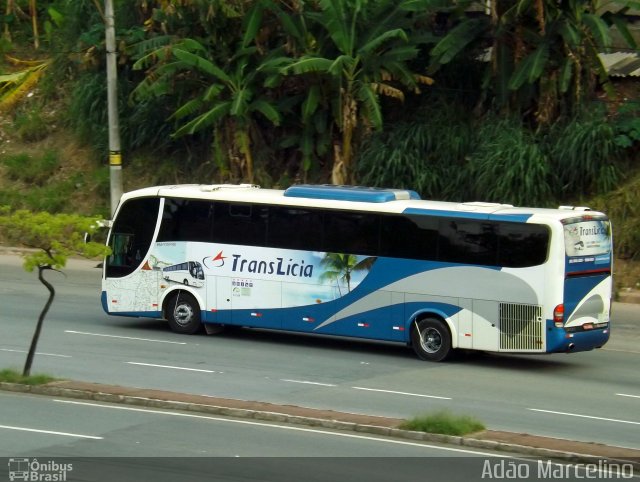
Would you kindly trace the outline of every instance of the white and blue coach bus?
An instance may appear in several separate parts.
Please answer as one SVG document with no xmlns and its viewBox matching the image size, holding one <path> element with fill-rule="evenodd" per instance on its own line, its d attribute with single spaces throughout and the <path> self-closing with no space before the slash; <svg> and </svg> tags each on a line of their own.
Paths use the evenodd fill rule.
<svg viewBox="0 0 640 482">
<path fill-rule="evenodd" d="M 524 208 L 492 203 L 453 203 L 422 200 L 414 191 L 346 186 L 295 185 L 283 191 L 248 185 L 179 185 L 146 188 L 122 195 L 107 241 L 113 252 L 104 263 L 102 302 L 104 310 L 111 315 L 165 318 L 174 332 L 192 334 L 204 327 L 209 334 L 219 332 L 226 324 L 400 342 L 411 345 L 421 359 L 442 361 L 455 349 L 518 353 L 578 352 L 600 347 L 609 339 L 612 284 L 612 247 L 610 222 L 604 214 L 583 208 L 563 207 L 556 209 Z M 202 265 L 202 284 L 169 283 L 163 276 L 163 268 L 191 261 Z"/>
</svg>

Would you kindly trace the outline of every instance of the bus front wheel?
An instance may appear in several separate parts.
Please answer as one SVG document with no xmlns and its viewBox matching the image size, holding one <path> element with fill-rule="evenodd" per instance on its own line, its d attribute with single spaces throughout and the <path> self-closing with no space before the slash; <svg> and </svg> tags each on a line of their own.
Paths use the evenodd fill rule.
<svg viewBox="0 0 640 482">
<path fill-rule="evenodd" d="M 201 321 L 200 308 L 196 300 L 191 294 L 179 292 L 168 300 L 166 310 L 168 322 L 173 332 L 184 334 L 193 334 L 199 331 L 201 327 Z"/>
<path fill-rule="evenodd" d="M 418 357 L 424 360 L 437 362 L 445 360 L 451 353 L 451 336 L 449 330 L 441 320 L 431 317 L 413 321 L 411 328 L 411 344 Z"/>
</svg>

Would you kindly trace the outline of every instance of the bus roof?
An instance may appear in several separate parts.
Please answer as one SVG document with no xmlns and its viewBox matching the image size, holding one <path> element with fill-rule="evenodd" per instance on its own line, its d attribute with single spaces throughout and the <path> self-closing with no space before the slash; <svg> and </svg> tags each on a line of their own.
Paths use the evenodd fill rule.
<svg viewBox="0 0 640 482">
<path fill-rule="evenodd" d="M 262 189 L 258 186 L 249 184 L 183 184 L 148 187 L 122 194 L 121 202 L 138 197 L 161 197 L 215 200 L 237 202 L 274 204 L 290 206 L 311 207 L 393 213 L 444 215 L 476 219 L 508 220 L 524 222 L 533 216 L 538 219 L 559 220 L 581 216 L 587 211 L 593 215 L 603 215 L 584 207 L 562 206 L 558 209 L 525 207 L 517 207 L 507 204 L 480 202 L 452 202 L 423 200 L 412 190 L 374 188 L 355 186 L 315 185 L 294 185 L 286 190 L 270 189 Z"/>
</svg>

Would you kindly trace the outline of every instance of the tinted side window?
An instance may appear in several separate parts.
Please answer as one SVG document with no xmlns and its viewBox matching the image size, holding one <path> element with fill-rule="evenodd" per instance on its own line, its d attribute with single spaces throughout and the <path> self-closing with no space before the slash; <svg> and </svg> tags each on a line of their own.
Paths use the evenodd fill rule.
<svg viewBox="0 0 640 482">
<path fill-rule="evenodd" d="M 215 205 L 213 235 L 213 241 L 221 243 L 260 246 L 266 246 L 267 220 L 268 207 L 257 204 L 253 205 L 249 204 L 241 204 L 221 202 L 216 202 Z"/>
<path fill-rule="evenodd" d="M 157 220 L 160 202 L 159 198 L 140 198 L 130 200 L 124 203 L 120 209 L 112 227 L 108 243 L 112 251 L 111 255 L 106 258 L 106 277 L 122 277 L 132 273 L 142 262 L 149 251 Z"/>
<path fill-rule="evenodd" d="M 162 219 L 162 223 L 158 237 L 158 241 L 192 241 L 207 242 L 211 241 L 211 227 L 213 219 L 213 203 L 205 201 L 166 198 Z"/>
<path fill-rule="evenodd" d="M 381 227 L 381 255 L 400 258 L 410 258 L 424 260 L 437 260 L 438 226 L 437 218 L 422 216 L 383 216 Z"/>
<path fill-rule="evenodd" d="M 501 223 L 498 227 L 498 264 L 507 267 L 522 267 L 533 266 L 542 264 L 546 262 L 549 242 L 549 229 L 542 225 L 511 223 Z"/>
<path fill-rule="evenodd" d="M 323 215 L 322 211 L 295 207 L 283 207 L 271 206 L 269 209 L 269 219 L 268 242 L 269 247 L 318 251 L 322 250 L 323 232 Z"/>
<path fill-rule="evenodd" d="M 463 263 L 483 265 L 495 265 L 497 260 L 497 238 L 494 227 L 494 223 L 454 219 L 440 219 L 440 228 L 439 260 L 446 262 Z"/>
<path fill-rule="evenodd" d="M 325 214 L 323 251 L 339 253 L 345 253 L 365 255 L 378 255 L 378 246 L 380 219 L 379 215 L 375 214 L 352 212 L 326 211 Z"/>
</svg>

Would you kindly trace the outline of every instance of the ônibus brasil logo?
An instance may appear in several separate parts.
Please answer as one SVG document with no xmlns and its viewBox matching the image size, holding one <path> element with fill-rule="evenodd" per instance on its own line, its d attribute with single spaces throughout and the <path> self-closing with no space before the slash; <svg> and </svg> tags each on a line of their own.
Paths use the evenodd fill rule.
<svg viewBox="0 0 640 482">
<path fill-rule="evenodd" d="M 226 257 L 223 255 L 223 251 L 221 251 L 216 255 L 203 258 L 203 264 L 208 268 L 218 268 L 224 266 Z"/>
</svg>

